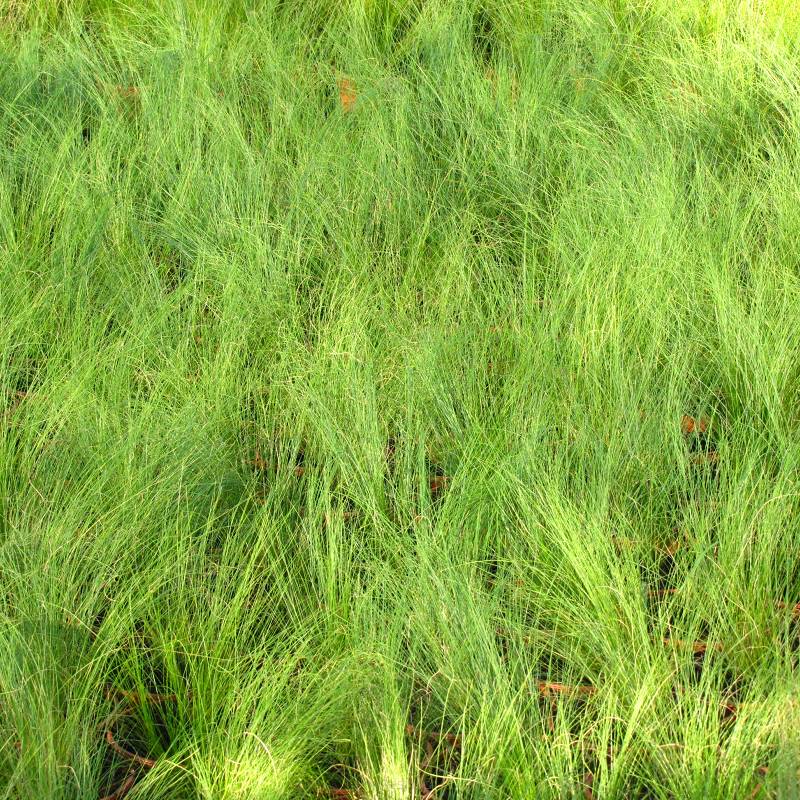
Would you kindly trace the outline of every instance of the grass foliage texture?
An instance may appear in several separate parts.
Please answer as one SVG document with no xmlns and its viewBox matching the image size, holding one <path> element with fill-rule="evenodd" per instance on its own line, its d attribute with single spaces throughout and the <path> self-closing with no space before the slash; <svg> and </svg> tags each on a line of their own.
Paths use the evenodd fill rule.
<svg viewBox="0 0 800 800">
<path fill-rule="evenodd" d="M 617 798 L 628 800 L 800 797 L 799 609 L 800 574 L 800 19 L 795 2 L 719 0 L 158 0 L 3 0 L 0 4 L 0 798 L 154 800 Z"/>
</svg>

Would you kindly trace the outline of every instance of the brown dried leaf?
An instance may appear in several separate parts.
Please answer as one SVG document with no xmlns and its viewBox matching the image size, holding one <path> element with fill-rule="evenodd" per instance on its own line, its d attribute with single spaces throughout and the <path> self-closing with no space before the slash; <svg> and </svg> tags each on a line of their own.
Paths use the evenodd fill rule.
<svg viewBox="0 0 800 800">
<path fill-rule="evenodd" d="M 337 84 L 341 108 L 346 113 L 351 112 L 355 107 L 357 100 L 357 95 L 355 82 L 346 75 L 338 79 Z"/>
<path fill-rule="evenodd" d="M 684 435 L 690 435 L 695 433 L 699 433 L 703 434 L 707 432 L 709 427 L 709 420 L 705 417 L 696 418 L 689 415 L 683 415 L 681 419 L 681 430 Z"/>
</svg>

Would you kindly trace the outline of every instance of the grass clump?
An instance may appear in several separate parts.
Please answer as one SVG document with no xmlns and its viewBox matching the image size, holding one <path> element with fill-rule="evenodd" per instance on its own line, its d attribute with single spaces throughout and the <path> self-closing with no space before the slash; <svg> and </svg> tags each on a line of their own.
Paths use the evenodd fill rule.
<svg viewBox="0 0 800 800">
<path fill-rule="evenodd" d="M 201 2 L 7 1 L 0 10 L 0 796 L 6 798 L 376 798 L 794 798 L 800 793 L 798 748 L 800 291 L 796 246 L 800 232 L 799 19 L 790 3 L 458 0 Z"/>
</svg>

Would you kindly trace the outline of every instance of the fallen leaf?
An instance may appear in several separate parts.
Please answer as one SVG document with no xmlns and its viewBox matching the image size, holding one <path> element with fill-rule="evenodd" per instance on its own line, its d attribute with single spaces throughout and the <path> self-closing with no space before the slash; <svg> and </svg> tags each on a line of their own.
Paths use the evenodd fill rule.
<svg viewBox="0 0 800 800">
<path fill-rule="evenodd" d="M 584 783 L 583 794 L 585 800 L 595 800 L 595 796 L 593 790 L 594 780 L 594 776 L 592 772 L 587 772 L 584 778 Z"/>
<path fill-rule="evenodd" d="M 254 458 L 249 462 L 255 469 L 264 471 L 268 468 L 268 464 L 266 460 L 261 455 L 260 451 L 256 450 Z"/>
<path fill-rule="evenodd" d="M 788 604 L 782 601 L 778 601 L 777 606 L 779 610 L 790 610 L 793 617 L 800 619 L 800 602 L 793 605 Z"/>
<path fill-rule="evenodd" d="M 340 102 L 342 109 L 345 113 L 351 112 L 355 107 L 357 99 L 356 86 L 353 80 L 345 76 L 337 80 Z"/>
<path fill-rule="evenodd" d="M 440 492 L 448 486 L 450 480 L 448 476 L 433 476 L 430 480 L 429 484 L 430 490 L 433 494 Z"/>
<path fill-rule="evenodd" d="M 705 417 L 696 418 L 689 415 L 683 415 L 681 419 L 681 430 L 684 435 L 690 435 L 694 433 L 706 433 L 709 426 L 709 420 Z"/>
<path fill-rule="evenodd" d="M 117 85 L 115 88 L 116 93 L 123 99 L 136 99 L 140 96 L 140 91 L 139 87 L 133 86 L 129 86 Z"/>
</svg>

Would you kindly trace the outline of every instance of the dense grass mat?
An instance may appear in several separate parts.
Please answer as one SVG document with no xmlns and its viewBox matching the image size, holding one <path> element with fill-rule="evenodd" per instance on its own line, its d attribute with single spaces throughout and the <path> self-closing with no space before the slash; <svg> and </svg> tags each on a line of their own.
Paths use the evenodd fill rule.
<svg viewBox="0 0 800 800">
<path fill-rule="evenodd" d="M 1 0 L 0 21 L 0 797 L 8 800 L 336 798 L 346 800 L 551 798 L 744 800 L 800 797 L 800 148 L 800 25 L 796 3 L 602 0 L 263 0 L 133 2 Z"/>
</svg>

